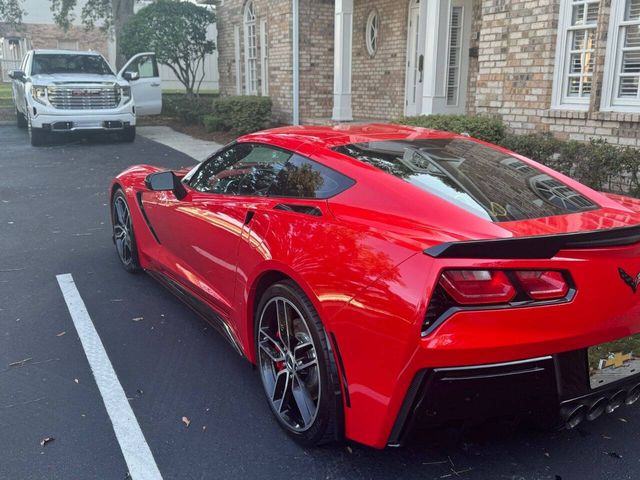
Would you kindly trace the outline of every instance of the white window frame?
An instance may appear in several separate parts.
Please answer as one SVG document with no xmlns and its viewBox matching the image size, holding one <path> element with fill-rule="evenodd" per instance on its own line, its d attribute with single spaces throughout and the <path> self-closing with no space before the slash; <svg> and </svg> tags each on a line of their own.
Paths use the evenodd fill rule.
<svg viewBox="0 0 640 480">
<path fill-rule="evenodd" d="M 242 73 L 241 70 L 241 58 L 240 51 L 241 53 L 240 40 L 240 29 L 239 25 L 234 25 L 234 45 L 235 75 L 236 91 L 236 95 L 242 95 L 241 78 Z"/>
<path fill-rule="evenodd" d="M 618 97 L 620 74 L 624 41 L 623 28 L 629 25 L 640 25 L 640 21 L 625 21 L 625 14 L 627 0 L 612 0 L 607 44 L 601 102 L 601 111 L 629 112 L 640 112 L 640 94 L 636 99 L 630 98 L 622 98 Z"/>
<path fill-rule="evenodd" d="M 577 97 L 571 97 L 566 94 L 568 83 L 570 62 L 571 56 L 569 49 L 569 37 L 572 31 L 593 29 L 594 33 L 594 43 L 596 35 L 597 27 L 597 22 L 586 27 L 583 25 L 572 25 L 572 10 L 574 5 L 585 4 L 585 18 L 587 13 L 589 3 L 596 3 L 590 0 L 561 0 L 558 26 L 555 63 L 552 96 L 552 109 L 587 111 L 589 108 L 590 99 L 594 89 L 594 82 L 595 78 L 592 69 L 591 76 L 591 90 L 589 96 Z M 592 55 L 595 55 L 595 43 L 594 45 Z"/>
<path fill-rule="evenodd" d="M 257 95 L 257 40 L 255 6 L 253 0 L 248 0 L 245 5 L 243 14 L 244 36 L 245 84 L 245 91 L 246 95 Z"/>
<path fill-rule="evenodd" d="M 260 37 L 261 59 L 261 92 L 262 96 L 268 96 L 269 92 L 269 83 L 268 79 L 269 75 L 269 47 L 267 23 L 266 19 L 262 19 L 260 23 Z"/>
</svg>

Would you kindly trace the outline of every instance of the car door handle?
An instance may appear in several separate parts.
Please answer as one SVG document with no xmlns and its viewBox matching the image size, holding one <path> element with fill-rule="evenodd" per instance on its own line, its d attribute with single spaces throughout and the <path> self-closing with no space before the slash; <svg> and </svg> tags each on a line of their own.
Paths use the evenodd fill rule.
<svg viewBox="0 0 640 480">
<path fill-rule="evenodd" d="M 159 87 L 160 85 L 160 83 L 154 83 L 156 82 L 152 83 L 149 85 L 152 87 Z"/>
</svg>

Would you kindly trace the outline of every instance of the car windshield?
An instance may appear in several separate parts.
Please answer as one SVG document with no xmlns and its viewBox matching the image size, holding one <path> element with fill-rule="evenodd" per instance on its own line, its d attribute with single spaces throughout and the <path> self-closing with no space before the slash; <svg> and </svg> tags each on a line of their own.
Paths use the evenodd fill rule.
<svg viewBox="0 0 640 480">
<path fill-rule="evenodd" d="M 43 74 L 74 73 L 108 75 L 113 74 L 112 70 L 102 56 L 98 55 L 74 54 L 34 54 L 31 75 Z"/>
<path fill-rule="evenodd" d="M 497 222 L 538 218 L 584 211 L 598 208 L 590 200 L 566 185 L 531 165 L 499 150 L 471 140 L 456 138 L 388 141 L 378 141 L 346 145 L 334 149 L 339 152 L 367 163 L 440 197 L 485 219 Z"/>
</svg>

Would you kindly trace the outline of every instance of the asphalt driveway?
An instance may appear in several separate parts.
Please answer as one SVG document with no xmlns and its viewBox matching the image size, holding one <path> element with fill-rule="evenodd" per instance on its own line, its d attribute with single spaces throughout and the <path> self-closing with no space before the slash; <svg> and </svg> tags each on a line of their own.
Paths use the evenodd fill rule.
<svg viewBox="0 0 640 480">
<path fill-rule="evenodd" d="M 314 449 L 301 449 L 279 430 L 263 397 L 258 375 L 213 329 L 146 275 L 128 275 L 120 266 L 111 242 L 107 192 L 110 177 L 133 163 L 151 163 L 173 168 L 193 164 L 194 160 L 170 148 L 140 137 L 133 144 L 75 141 L 42 148 L 29 147 L 26 133 L 13 127 L 0 127 L 0 479 L 126 479 L 129 471 L 79 337 L 56 280 L 56 275 L 70 273 L 164 479 L 255 478 L 311 478 L 334 479 L 405 478 L 532 479 L 640 479 L 640 408 L 626 408 L 569 432 L 538 432 L 501 424 L 470 429 L 432 432 L 404 448 L 376 451 L 356 444 Z"/>
</svg>

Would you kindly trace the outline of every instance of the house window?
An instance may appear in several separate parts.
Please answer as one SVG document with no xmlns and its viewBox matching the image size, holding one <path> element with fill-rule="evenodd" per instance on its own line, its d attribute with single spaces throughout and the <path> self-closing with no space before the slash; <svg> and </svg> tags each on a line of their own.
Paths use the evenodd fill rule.
<svg viewBox="0 0 640 480">
<path fill-rule="evenodd" d="M 460 79 L 460 66 L 461 58 L 463 14 L 463 6 L 452 6 L 450 14 L 449 29 L 448 59 L 447 66 L 447 106 L 454 106 L 458 104 L 458 95 Z"/>
<path fill-rule="evenodd" d="M 245 6 L 244 13 L 244 34 L 245 42 L 244 46 L 245 64 L 245 86 L 247 95 L 257 95 L 257 48 L 256 19 L 254 5 L 253 1 L 248 1 Z"/>
<path fill-rule="evenodd" d="M 562 0 L 559 24 L 554 85 L 554 107 L 582 109 L 587 110 L 592 89 L 593 77 L 593 69 L 595 61 L 595 42 L 599 4 L 599 0 Z"/>
<path fill-rule="evenodd" d="M 70 40 L 67 39 L 63 40 L 57 40 L 57 47 L 58 49 L 69 50 L 78 50 L 79 46 L 78 44 L 78 40 Z"/>
<path fill-rule="evenodd" d="M 366 32 L 366 47 L 368 52 L 370 56 L 374 56 L 377 50 L 378 43 L 379 37 L 379 32 L 380 22 L 378 13 L 376 10 L 372 10 L 369 15 L 367 20 L 365 32 Z"/>
<path fill-rule="evenodd" d="M 603 110 L 640 111 L 640 0 L 615 0 L 612 2 L 605 72 L 603 87 Z"/>
<path fill-rule="evenodd" d="M 269 61 L 269 48 L 267 24 L 266 20 L 262 20 L 260 24 L 260 34 L 261 56 L 261 93 L 264 97 L 268 95 L 269 87 L 268 83 Z"/>
</svg>

